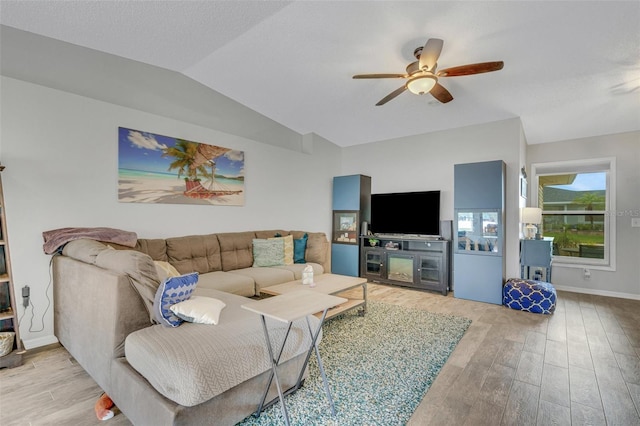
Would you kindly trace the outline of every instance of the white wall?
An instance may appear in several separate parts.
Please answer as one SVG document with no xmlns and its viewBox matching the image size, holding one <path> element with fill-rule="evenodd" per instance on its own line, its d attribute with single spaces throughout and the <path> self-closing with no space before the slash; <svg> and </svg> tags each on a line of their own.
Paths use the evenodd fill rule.
<svg viewBox="0 0 640 426">
<path fill-rule="evenodd" d="M 610 157 L 616 157 L 616 186 L 615 190 L 616 206 L 615 210 L 616 228 L 615 233 L 616 271 L 609 271 L 587 266 L 591 271 L 591 279 L 586 281 L 583 277 L 583 264 L 576 267 L 563 266 L 557 263 L 552 266 L 553 283 L 560 289 L 595 294 L 640 299 L 640 228 L 631 226 L 631 218 L 640 216 L 640 131 L 528 146 L 527 156 L 529 170 L 532 163 L 538 163 Z"/>
<path fill-rule="evenodd" d="M 343 163 L 342 174 L 364 174 L 372 177 L 372 193 L 430 190 L 441 190 L 441 220 L 453 220 L 453 177 L 455 164 L 499 160 L 503 160 L 507 165 L 506 202 L 506 271 L 507 277 L 519 276 L 519 175 L 521 166 L 522 128 L 519 118 L 444 131 L 343 148 Z"/>
<path fill-rule="evenodd" d="M 337 146 L 315 135 L 306 135 L 298 152 L 281 148 L 199 126 L 9 78 L 2 77 L 1 120 L 1 163 L 7 167 L 2 174 L 14 283 L 17 294 L 24 285 L 30 285 L 34 317 L 30 307 L 25 314 L 20 302 L 17 313 L 23 315 L 20 330 L 27 348 L 54 342 L 49 267 L 50 256 L 43 254 L 42 232 L 63 227 L 108 226 L 137 232 L 140 238 L 157 238 L 194 234 L 265 229 L 296 229 L 331 233 L 331 192 L 333 176 L 340 175 L 340 151 Z M 117 131 L 119 126 L 237 149 L 245 151 L 245 205 L 241 207 L 123 203 L 117 200 Z"/>
</svg>

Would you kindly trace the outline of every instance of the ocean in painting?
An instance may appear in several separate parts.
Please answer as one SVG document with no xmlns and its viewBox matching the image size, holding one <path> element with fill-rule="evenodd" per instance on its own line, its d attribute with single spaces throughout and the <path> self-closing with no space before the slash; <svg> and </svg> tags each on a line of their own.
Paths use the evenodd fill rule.
<svg viewBox="0 0 640 426">
<path fill-rule="evenodd" d="M 145 203 L 188 204 L 219 205 L 244 205 L 244 182 L 238 179 L 216 178 L 214 186 L 216 190 L 229 192 L 228 194 L 212 196 L 207 196 L 206 192 L 199 198 L 190 197 L 184 194 L 187 188 L 184 178 L 178 178 L 176 173 L 151 172 L 141 170 L 123 169 L 118 169 L 118 197 L 120 202 Z M 202 181 L 203 190 L 209 189 L 209 181 Z"/>
</svg>

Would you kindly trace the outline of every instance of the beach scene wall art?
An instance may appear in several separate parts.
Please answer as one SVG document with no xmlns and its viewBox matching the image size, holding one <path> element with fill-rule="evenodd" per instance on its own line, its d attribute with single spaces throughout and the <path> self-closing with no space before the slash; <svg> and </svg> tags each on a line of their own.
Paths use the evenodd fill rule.
<svg viewBox="0 0 640 426">
<path fill-rule="evenodd" d="M 118 198 L 119 202 L 144 203 L 189 204 L 240 206 L 244 205 L 245 194 L 244 175 L 244 152 L 215 145 L 201 143 L 127 128 L 118 127 Z"/>
</svg>

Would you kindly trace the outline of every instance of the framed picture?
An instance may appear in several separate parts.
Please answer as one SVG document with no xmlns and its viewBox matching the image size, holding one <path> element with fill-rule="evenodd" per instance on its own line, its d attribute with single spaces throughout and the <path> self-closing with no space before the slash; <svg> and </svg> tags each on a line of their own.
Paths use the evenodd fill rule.
<svg viewBox="0 0 640 426">
<path fill-rule="evenodd" d="M 340 229 L 343 230 L 348 231 L 355 230 L 356 225 L 355 222 L 355 215 L 342 215 L 344 216 L 340 216 Z"/>
<path fill-rule="evenodd" d="M 118 198 L 119 202 L 138 203 L 195 204 L 230 206 L 244 206 L 245 187 L 244 170 L 244 152 L 221 146 L 207 144 L 131 129 L 120 127 L 118 135 Z"/>
</svg>

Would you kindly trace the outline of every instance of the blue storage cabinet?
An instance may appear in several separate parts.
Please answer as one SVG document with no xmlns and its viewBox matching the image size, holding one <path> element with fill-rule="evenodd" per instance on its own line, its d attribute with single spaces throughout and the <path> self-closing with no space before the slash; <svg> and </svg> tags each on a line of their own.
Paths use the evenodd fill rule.
<svg viewBox="0 0 640 426">
<path fill-rule="evenodd" d="M 333 211 L 333 220 L 331 240 L 331 250 L 332 256 L 331 273 L 358 277 L 360 272 L 360 251 L 359 237 L 361 233 L 361 225 L 363 221 L 370 222 L 371 177 L 363 175 L 334 176 L 333 183 L 332 201 Z"/>
<path fill-rule="evenodd" d="M 502 305 L 502 289 L 505 278 L 504 237 L 505 175 L 506 166 L 502 160 L 454 165 L 454 229 L 453 260 L 453 297 Z"/>
</svg>

